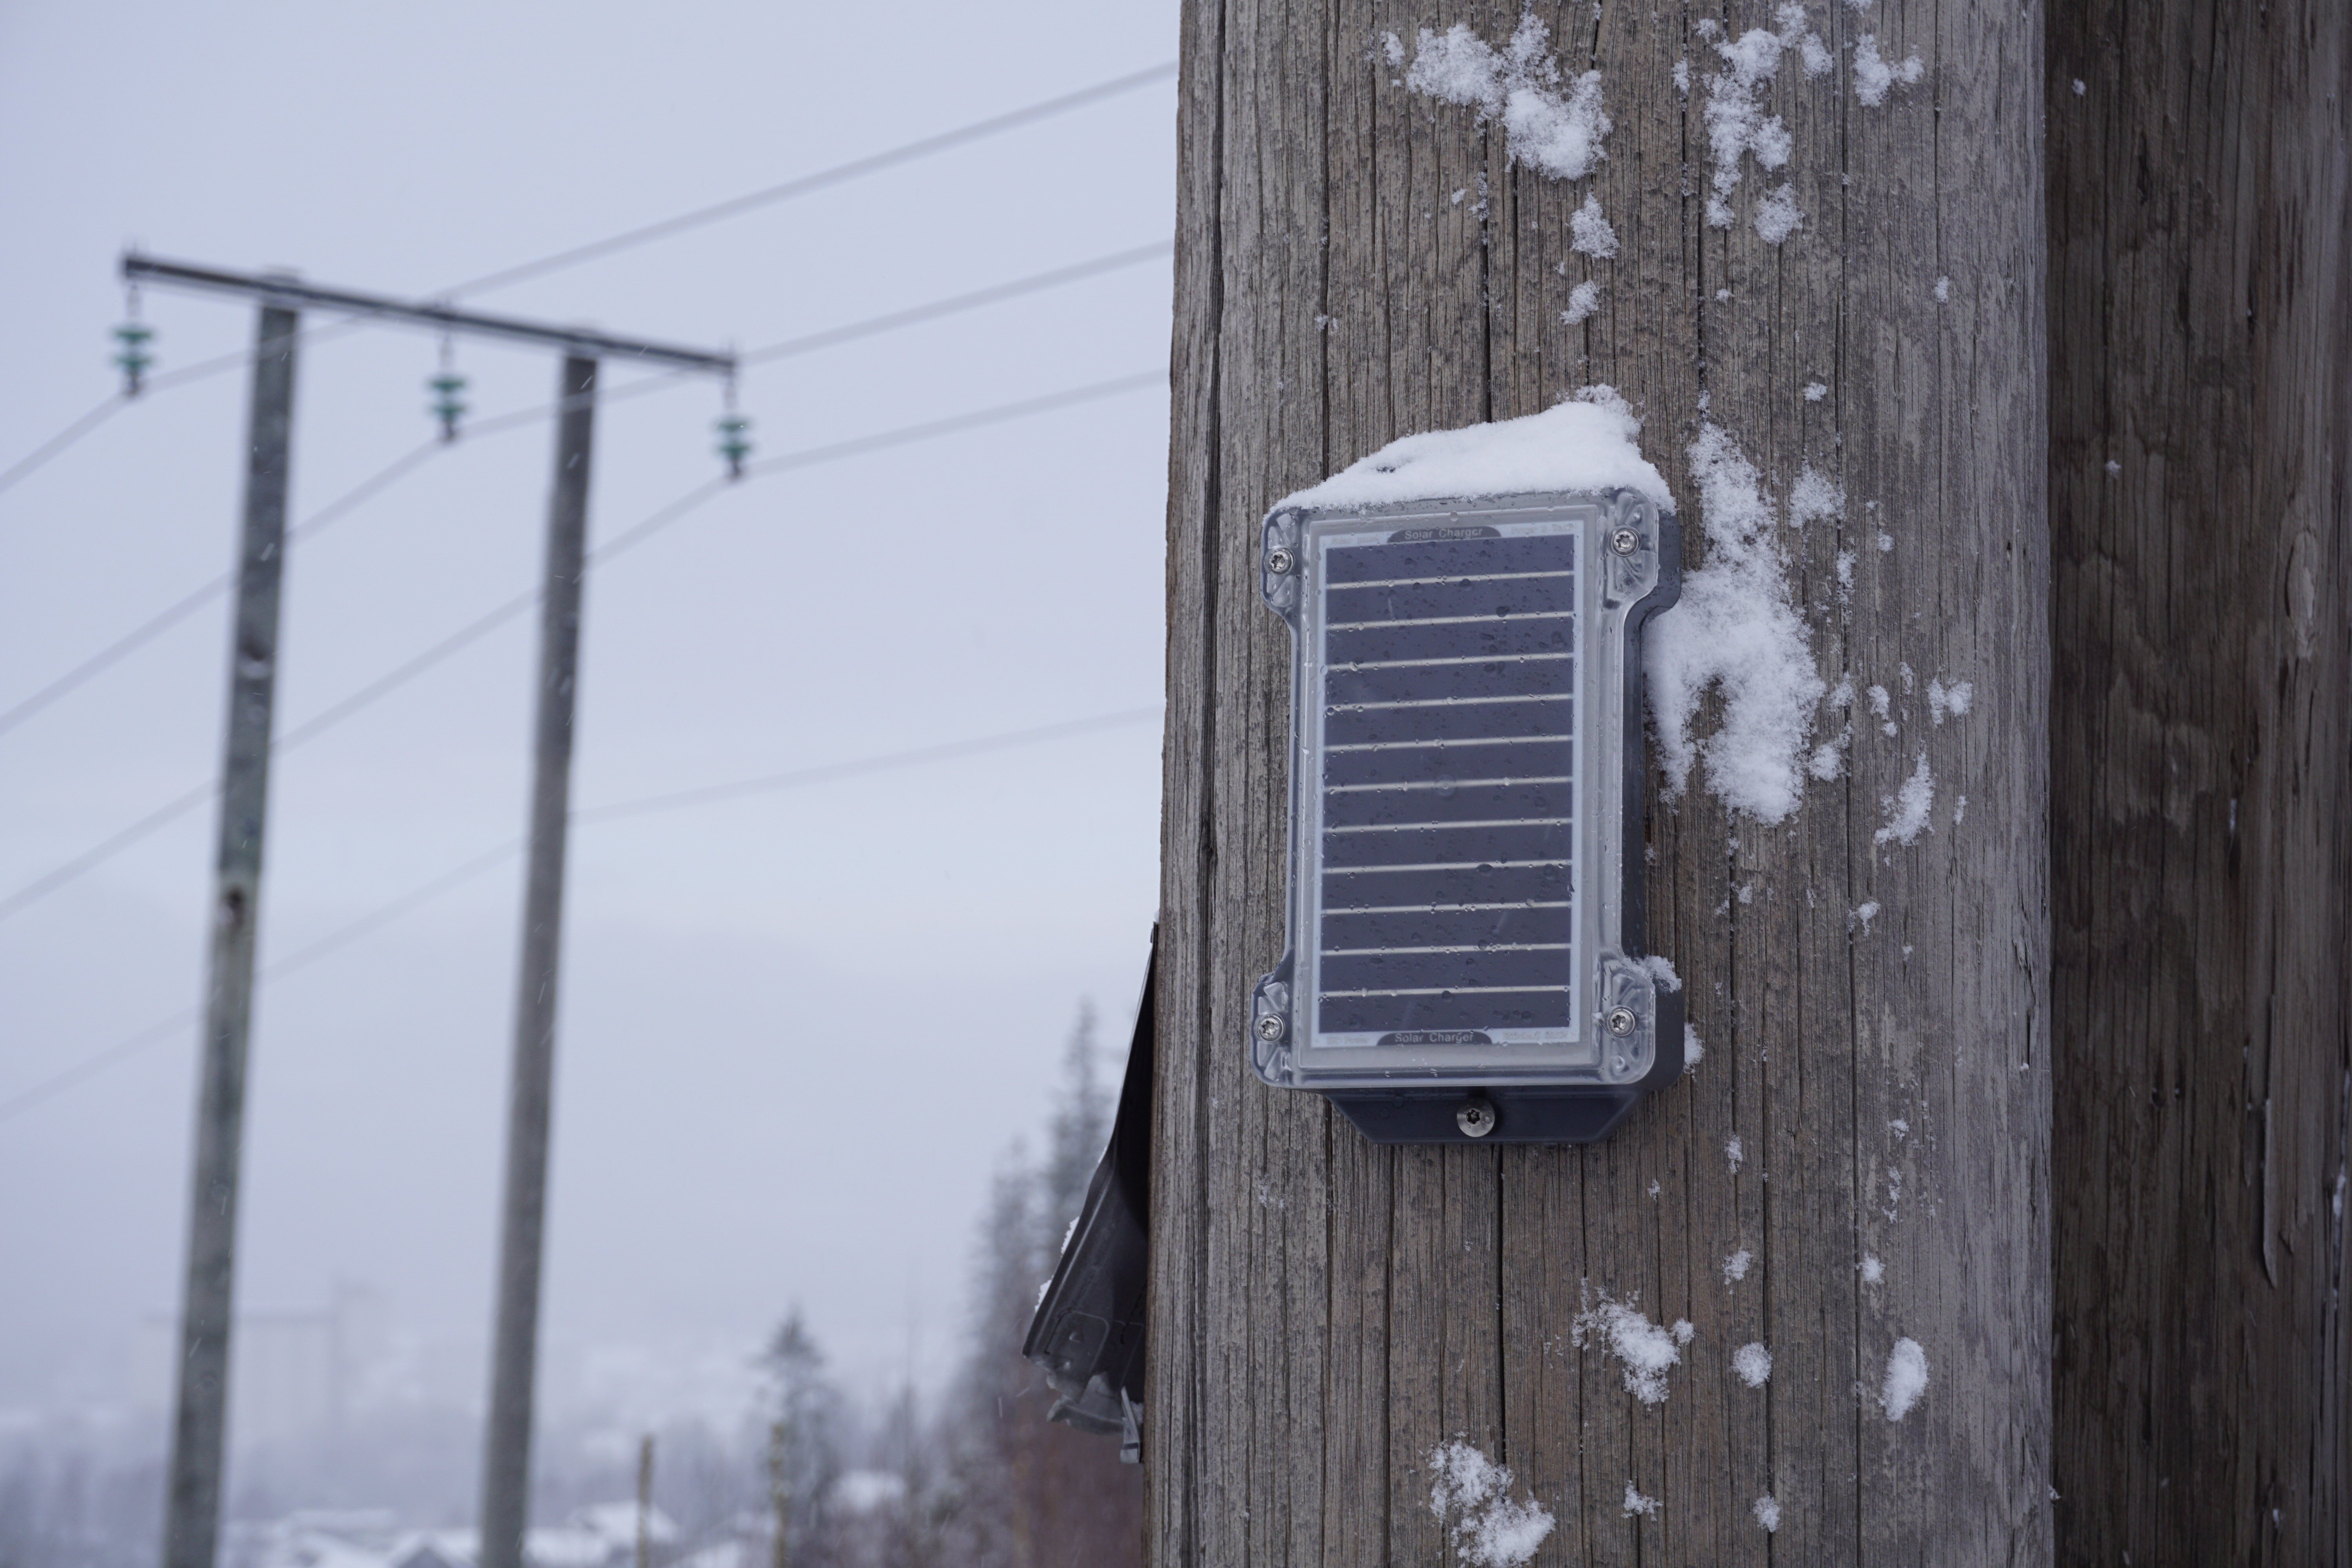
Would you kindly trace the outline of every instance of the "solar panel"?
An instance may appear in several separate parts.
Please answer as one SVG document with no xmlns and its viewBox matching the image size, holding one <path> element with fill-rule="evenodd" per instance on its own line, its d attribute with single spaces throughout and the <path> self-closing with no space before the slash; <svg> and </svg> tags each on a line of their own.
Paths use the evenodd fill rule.
<svg viewBox="0 0 2352 1568">
<path fill-rule="evenodd" d="M 1265 525 L 1263 591 L 1294 632 L 1289 953 L 1252 996 L 1252 1060 L 1269 1083 L 1321 1089 L 1382 1141 L 1555 1140 L 1604 1132 L 1681 1052 L 1679 1022 L 1663 1052 L 1660 997 L 1640 961 L 1640 856 L 1627 857 L 1626 825 L 1639 837 L 1638 636 L 1643 620 L 1672 601 L 1678 580 L 1673 519 L 1633 492 L 1361 510 L 1278 510 Z"/>
</svg>

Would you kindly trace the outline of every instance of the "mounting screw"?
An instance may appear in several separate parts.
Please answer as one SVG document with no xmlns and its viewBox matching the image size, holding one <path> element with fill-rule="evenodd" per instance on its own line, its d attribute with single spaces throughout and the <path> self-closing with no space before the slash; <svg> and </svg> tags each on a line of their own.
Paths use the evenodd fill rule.
<svg viewBox="0 0 2352 1568">
<path fill-rule="evenodd" d="M 1283 547 L 1277 547 L 1268 552 L 1266 558 L 1266 568 L 1272 574 L 1277 575 L 1286 575 L 1292 571 L 1295 563 L 1291 551 Z"/>
<path fill-rule="evenodd" d="M 1621 555 L 1630 555 L 1635 552 L 1640 542 L 1638 532 L 1631 527 L 1620 527 L 1613 531 L 1610 539 L 1610 544 L 1612 551 Z"/>
<path fill-rule="evenodd" d="M 1475 1098 L 1466 1102 L 1456 1113 L 1457 1126 L 1465 1136 L 1475 1139 L 1485 1137 L 1494 1130 L 1497 1121 L 1496 1111 L 1491 1102 L 1483 1098 Z"/>
<path fill-rule="evenodd" d="M 1281 1040 L 1285 1032 L 1285 1026 L 1281 1016 L 1272 1014 L 1260 1016 L 1255 1024 L 1255 1032 L 1261 1039 L 1270 1042 Z"/>
<path fill-rule="evenodd" d="M 1611 1009 L 1604 1015 L 1603 1022 L 1609 1033 L 1622 1037 L 1631 1036 L 1637 1026 L 1638 1019 L 1634 1012 L 1629 1007 L 1621 1005 Z"/>
</svg>

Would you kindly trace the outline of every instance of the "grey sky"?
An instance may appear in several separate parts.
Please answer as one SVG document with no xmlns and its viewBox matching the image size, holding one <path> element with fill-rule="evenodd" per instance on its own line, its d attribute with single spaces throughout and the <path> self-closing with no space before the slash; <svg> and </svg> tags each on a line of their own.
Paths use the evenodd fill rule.
<svg viewBox="0 0 2352 1568">
<path fill-rule="evenodd" d="M 856 1377 L 943 1364 L 974 1213 L 1001 1148 L 1038 1125 L 1041 1097 L 1082 994 L 1123 1043 L 1156 895 L 1159 729 L 1150 721 L 1003 753 L 580 829 L 573 841 L 547 1323 L 562 1342 L 657 1347 L 748 1340 L 795 1299 Z M 1171 58 L 1173 6 L 782 7 L 709 5 L 73 5 L 30 0 L 0 10 L 1 465 L 105 395 L 119 247 L 414 295 Z M 575 799 L 582 806 L 1134 708 L 1159 697 L 1166 395 L 1155 387 L 1074 411 L 745 485 L 590 580 Z M 400 1324 L 446 1343 L 485 1330 L 520 868 L 509 864 L 264 994 L 256 1039 L 240 1296 L 253 1306 L 315 1306 L 338 1275 L 382 1287 Z M 1172 207 L 1172 88 L 1164 84 L 1047 124 L 479 299 L 482 306 L 698 343 L 753 346 L 1163 237 Z M 124 1346 L 176 1294 L 194 1027 L 0 1128 L 0 1408 L 124 1396 Z M 520 619 L 278 767 L 262 929 L 265 963 L 520 832 L 532 633 Z M 227 374 L 137 404 L 0 500 L 0 708 L 9 705 L 230 563 L 246 386 Z M 300 721 L 530 584 L 540 547 L 550 433 L 544 425 L 458 445 L 289 556 L 279 728 Z M 1160 261 L 1025 300 L 750 373 L 742 393 L 762 458 L 1165 364 L 1169 273 Z M 208 808 L 0 926 L 0 1099 L 197 998 Z M 0 896 L 212 773 L 217 749 L 226 611 L 215 605 L 0 741 Z M 425 437 L 432 337 L 379 327 L 308 348 L 299 369 L 292 510 L 303 518 Z M 711 477 L 716 388 L 697 384 L 612 407 L 601 418 L 592 534 L 607 538 Z M 164 371 L 244 345 L 248 309 L 159 289 L 145 300 Z M 468 343 L 458 353 L 481 416 L 545 401 L 555 373 L 546 354 Z"/>
</svg>

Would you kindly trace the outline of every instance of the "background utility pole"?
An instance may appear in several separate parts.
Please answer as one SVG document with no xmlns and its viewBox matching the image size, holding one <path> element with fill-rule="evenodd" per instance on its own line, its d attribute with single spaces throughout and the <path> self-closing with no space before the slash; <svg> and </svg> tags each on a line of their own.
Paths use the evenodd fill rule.
<svg viewBox="0 0 2352 1568">
<path fill-rule="evenodd" d="M 2068 1563 L 2352 1564 L 2352 1331 L 2346 1309 L 2347 1142 L 2352 1133 L 2352 11 L 2336 0 L 2214 6 L 2184 0 L 2061 0 L 2050 6 L 2051 474 L 2057 654 L 2053 720 L 2058 1097 L 2053 1191 L 2058 1323 L 2056 1478 L 2060 1557 Z"/>
<path fill-rule="evenodd" d="M 652 1511 L 655 1456 L 655 1436 L 648 1432 L 641 1437 L 636 1480 L 636 1529 L 635 1547 L 635 1568 L 653 1568 Z"/>
<path fill-rule="evenodd" d="M 221 866 L 192 1218 L 183 1369 L 165 1568 L 212 1568 L 218 1515 L 236 1191 L 274 676 L 296 310 L 304 308 L 563 350 L 545 574 L 530 828 L 489 1420 L 485 1447 L 481 1568 L 519 1568 L 525 1529 L 564 859 L 594 397 L 603 358 L 733 376 L 733 355 L 310 284 L 287 275 L 253 276 L 132 254 L 121 258 L 124 279 L 258 300 L 264 307 L 256 372 L 254 429 L 223 798 Z"/>
<path fill-rule="evenodd" d="M 164 1568 L 211 1568 L 215 1557 L 223 1481 L 241 1149 L 279 626 L 298 315 L 291 310 L 266 304 L 257 313 L 244 510 L 232 637 L 205 1005 L 163 1556 Z"/>
<path fill-rule="evenodd" d="M 780 1417 L 771 1425 L 767 1458 L 767 1468 L 773 1531 L 769 1568 L 790 1568 L 789 1535 L 792 1524 L 791 1485 L 788 1465 L 788 1441 L 790 1416 Z"/>
<path fill-rule="evenodd" d="M 1831 68 L 1815 77 L 1792 47 L 1752 101 L 1790 133 L 1783 167 L 1744 162 L 1729 228 L 1709 226 L 1708 101 L 1727 37 L 1781 26 L 1775 5 L 1540 7 L 1565 76 L 1601 69 L 1612 128 L 1591 178 L 1570 184 L 1508 157 L 1502 124 L 1411 92 L 1381 38 L 1391 27 L 1408 56 L 1430 12 L 1192 0 L 1184 11 L 1170 547 L 1169 700 L 1146 1442 L 1148 1548 L 1155 1564 L 1454 1562 L 1430 1503 L 1432 1449 L 1463 1437 L 1505 1465 L 1557 1521 L 1536 1563 L 2027 1563 L 2050 1561 L 2048 642 L 2040 22 L 2006 0 L 1871 9 L 1805 0 Z M 1731 434 L 1779 502 L 1808 463 L 1844 489 L 1843 516 L 1774 530 L 1822 676 L 1888 688 L 1893 737 L 1859 704 L 1844 768 L 1775 826 L 1731 815 L 1703 782 L 1652 813 L 1651 943 L 1678 963 L 1705 1062 L 1595 1149 L 1374 1148 L 1314 1097 L 1262 1089 L 1244 1064 L 1246 986 L 1282 952 L 1288 636 L 1257 599 L 1256 529 L 1269 503 L 1406 433 L 1537 412 L 1588 382 L 1614 384 L 1645 418 L 1642 445 L 1676 489 L 1689 568 L 1711 558 L 1688 450 L 1706 421 Z M 1604 1290 L 1658 1322 L 1696 1326 L 1659 1405 L 1639 1403 L 1597 1336 L 1574 1342 L 1576 1317 Z M 1932 828 L 1906 846 L 1875 835 L 1923 752 L 1936 780 Z M 1932 1382 L 1899 1424 L 1875 1403 L 1897 1338 L 1923 1346 Z M 1864 105 L 1853 75 L 1863 33 L 1890 68 L 1916 53 L 1923 74 Z M 1521 21 L 1517 0 L 1445 10 L 1500 50 Z M 1573 251 L 1570 217 L 1591 195 L 1615 230 L 1613 259 Z M 1785 180 L 1804 219 L 1781 246 L 1757 232 L 1757 203 Z M 1971 710 L 1931 722 L 1928 679 L 1973 682 Z M 1770 1348 L 1769 1383 L 1751 1389 L 1730 1363 L 1745 1343 Z M 1569 323 L 1570 289 L 1591 279 L 1600 310 Z M 1813 738 L 1834 738 L 1848 715 L 1823 708 Z"/>
<path fill-rule="evenodd" d="M 564 359 L 559 383 L 559 423 L 542 584 L 540 664 L 520 968 L 518 984 L 488 1419 L 485 1441 L 481 1515 L 481 1568 L 521 1568 L 526 1531 L 549 1151 L 563 886 L 597 361 L 574 354 Z"/>
</svg>

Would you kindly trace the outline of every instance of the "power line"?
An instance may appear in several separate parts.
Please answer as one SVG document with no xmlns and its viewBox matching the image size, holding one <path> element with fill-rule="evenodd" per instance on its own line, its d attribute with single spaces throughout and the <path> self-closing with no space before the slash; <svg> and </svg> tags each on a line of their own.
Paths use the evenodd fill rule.
<svg viewBox="0 0 2352 1568">
<path fill-rule="evenodd" d="M 68 861 L 38 878 L 0 903 L 0 920 L 5 919 L 73 880 L 129 846 L 140 841 L 212 798 L 216 792 L 217 783 L 207 782 L 148 814 Z"/>
<path fill-rule="evenodd" d="M 723 784 L 667 793 L 573 812 L 574 822 L 599 822 L 665 812 L 777 792 L 883 770 L 943 761 L 1072 736 L 1134 722 L 1161 713 L 1164 705 L 1157 703 L 1117 712 L 971 740 L 941 743 L 874 758 L 810 767 Z"/>
<path fill-rule="evenodd" d="M 448 299 L 500 288 L 775 203 L 791 199 L 1063 114 L 1175 77 L 1178 65 L 1170 61 L 1089 87 L 664 220 L 470 279 L 440 292 Z M 0 492 L 68 446 L 126 401 L 119 394 L 0 478 Z M 255 350 L 245 349 L 146 378 L 147 391 L 160 391 L 205 378 L 249 362 Z M 356 329 L 363 317 L 299 331 L 297 340 L 310 346 Z"/>
<path fill-rule="evenodd" d="M 538 590 L 530 590 L 507 600 L 273 741 L 271 753 L 280 755 L 296 749 L 424 674 L 530 609 L 538 602 Z M 215 797 L 218 785 L 208 782 L 185 793 L 0 901 L 0 920 L 5 920 Z M 622 536 L 625 540 L 667 524 L 727 489 L 730 481 L 721 477 L 707 482 Z"/>
<path fill-rule="evenodd" d="M 786 472 L 1098 401 L 1162 383 L 1165 372 L 1153 370 L 780 456 L 745 467 L 746 478 Z M 536 605 L 539 595 L 534 589 L 510 598 L 277 739 L 271 750 L 279 753 L 298 747 L 415 679 Z M 0 919 L 4 921 L 212 798 L 216 786 L 208 783 L 181 795 L 0 901 Z M 731 487 L 733 481 L 722 477 L 710 479 L 587 553 L 589 563 L 599 565 L 646 541 Z"/>
<path fill-rule="evenodd" d="M 176 387 L 248 363 L 258 351 L 275 347 L 280 340 L 271 340 L 267 342 L 232 352 L 178 369 L 151 374 L 145 378 L 145 390 L 150 393 Z M 296 344 L 311 348 L 355 331 L 373 318 L 358 315 L 320 325 L 299 328 L 290 335 Z"/>
<path fill-rule="evenodd" d="M 98 1074 L 197 1019 L 199 1010 L 192 1006 L 153 1024 L 44 1080 L 0 1104 L 0 1123 Z"/>
<path fill-rule="evenodd" d="M 0 714 L 0 734 L 4 734 L 227 592 L 235 581 L 235 574 L 224 574 L 185 596 Z M 312 536 L 393 483 L 446 445 L 436 438 L 409 452 L 288 531 L 288 542 Z"/>
<path fill-rule="evenodd" d="M 1113 378 L 1062 392 L 1017 401 L 971 413 L 929 421 L 868 437 L 855 438 L 747 465 L 746 475 L 780 472 L 888 447 L 1020 419 L 1165 384 L 1166 371 L 1162 368 Z"/>
<path fill-rule="evenodd" d="M 804 354 L 1118 271 L 1172 253 L 1173 240 L 1162 239 L 928 302 L 745 351 L 737 357 L 739 364 L 747 367 Z M 474 422 L 463 429 L 467 437 L 499 433 L 562 413 L 567 403 L 559 399 Z M 686 372 L 661 372 L 600 391 L 595 395 L 603 405 L 687 384 Z"/>
<path fill-rule="evenodd" d="M 742 364 L 762 363 L 816 351 L 1107 274 L 1171 253 L 1173 242 L 1162 240 L 755 349 L 740 357 Z M 226 573 L 159 613 L 0 714 L 1 736 L 226 593 L 235 578 Z M 289 542 L 310 536 L 401 478 L 448 444 L 436 437 L 407 454 L 290 531 Z M 478 421 L 465 429 L 468 437 L 488 437 L 532 425 L 564 410 L 561 399 Z M 605 403 L 686 384 L 685 372 L 651 374 L 599 394 Z"/>
<path fill-rule="evenodd" d="M 1163 239 L 926 303 L 747 351 L 739 355 L 739 363 L 746 367 L 776 362 L 1110 273 L 1172 253 L 1172 240 Z M 661 373 L 625 384 L 602 395 L 608 403 L 684 384 L 680 373 Z M 529 416 L 539 416 L 557 410 L 559 404 L 511 414 L 473 427 L 477 431 Z"/>
<path fill-rule="evenodd" d="M 0 491 L 5 491 L 102 424 L 127 403 L 128 399 L 120 392 L 113 394 L 0 475 Z"/>
<path fill-rule="evenodd" d="M 1175 77 L 1177 63 L 1170 61 L 1034 104 L 796 178 L 782 184 L 472 279 L 447 291 L 452 298 L 503 287 L 781 201 L 787 200 L 1036 122 Z"/>
<path fill-rule="evenodd" d="M 588 823 L 666 812 L 1018 748 L 1139 722 L 1163 711 L 1158 703 L 1113 713 L 646 797 L 574 811 L 574 822 Z M 348 946 L 436 898 L 513 858 L 525 845 L 518 837 L 421 884 L 260 971 L 264 981 L 276 981 Z M 198 1009 L 189 1007 L 158 1021 L 0 1103 L 0 1124 L 96 1075 L 195 1020 Z"/>
<path fill-rule="evenodd" d="M 5 490 L 79 441 L 135 399 L 117 392 L 0 476 L 0 493 Z M 249 363 L 257 348 L 246 348 L 172 371 L 150 375 L 144 379 L 142 395 L 170 389 Z M 297 341 L 316 343 L 347 332 L 362 323 L 355 319 L 293 333 Z"/>
</svg>

